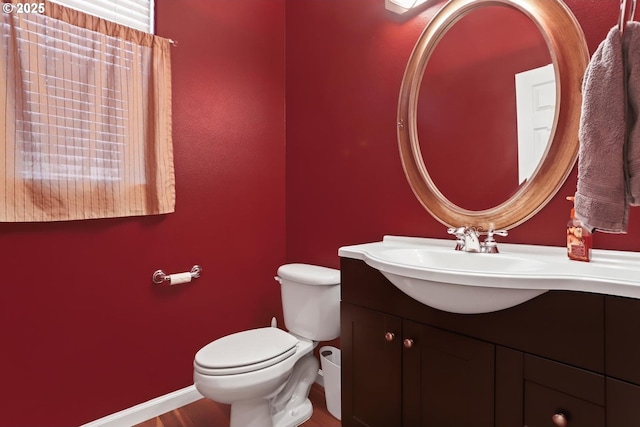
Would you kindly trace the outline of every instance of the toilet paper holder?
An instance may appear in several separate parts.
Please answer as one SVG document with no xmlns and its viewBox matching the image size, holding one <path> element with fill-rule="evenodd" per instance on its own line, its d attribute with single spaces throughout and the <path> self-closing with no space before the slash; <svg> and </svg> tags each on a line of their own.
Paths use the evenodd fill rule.
<svg viewBox="0 0 640 427">
<path fill-rule="evenodd" d="M 152 279 L 154 284 L 160 284 L 164 282 L 172 282 L 172 276 L 176 277 L 178 275 L 169 275 L 165 274 L 163 270 L 156 270 L 153 274 Z M 202 271 L 202 268 L 198 265 L 194 265 L 189 272 L 183 273 L 179 273 L 179 275 L 190 275 L 189 279 L 199 278 Z M 186 281 L 180 281 L 182 283 Z"/>
</svg>

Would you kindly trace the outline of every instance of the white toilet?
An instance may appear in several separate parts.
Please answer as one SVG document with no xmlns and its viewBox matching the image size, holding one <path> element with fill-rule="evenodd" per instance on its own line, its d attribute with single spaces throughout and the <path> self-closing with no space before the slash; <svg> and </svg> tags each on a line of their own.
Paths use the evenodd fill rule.
<svg viewBox="0 0 640 427">
<path fill-rule="evenodd" d="M 339 307 L 340 295 L 340 270 L 304 264 L 288 264 L 280 267 L 275 278 L 280 283 L 285 325 L 289 332 L 273 327 L 258 328 L 229 335 L 214 341 L 198 351 L 194 361 L 194 382 L 197 389 L 202 395 L 212 400 L 231 405 L 231 427 L 296 427 L 310 418 L 313 410 L 308 397 L 309 390 L 317 375 L 319 364 L 312 351 L 319 342 L 338 338 L 340 331 Z"/>
</svg>

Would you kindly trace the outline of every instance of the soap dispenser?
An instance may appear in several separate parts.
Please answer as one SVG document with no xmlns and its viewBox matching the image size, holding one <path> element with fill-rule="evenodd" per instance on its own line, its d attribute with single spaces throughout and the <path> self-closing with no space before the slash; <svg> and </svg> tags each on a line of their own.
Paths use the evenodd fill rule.
<svg viewBox="0 0 640 427">
<path fill-rule="evenodd" d="M 567 251 L 569 259 L 580 261 L 590 261 L 592 245 L 592 234 L 583 224 L 580 220 L 575 217 L 575 208 L 572 207 L 569 220 L 567 226 Z M 575 197 L 569 195 L 566 199 L 573 202 Z"/>
</svg>

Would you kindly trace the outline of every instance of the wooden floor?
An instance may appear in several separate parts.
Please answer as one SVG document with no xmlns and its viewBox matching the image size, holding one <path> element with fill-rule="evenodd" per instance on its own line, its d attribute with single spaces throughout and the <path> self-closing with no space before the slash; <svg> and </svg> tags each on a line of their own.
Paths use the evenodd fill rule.
<svg viewBox="0 0 640 427">
<path fill-rule="evenodd" d="M 133 427 L 228 427 L 230 418 L 230 405 L 221 404 L 207 399 L 202 399 L 139 424 Z M 332 416 L 327 410 L 324 393 L 324 388 L 315 383 L 311 389 L 309 397 L 313 405 L 313 414 L 310 420 L 301 425 L 305 427 L 341 427 L 341 422 Z"/>
</svg>

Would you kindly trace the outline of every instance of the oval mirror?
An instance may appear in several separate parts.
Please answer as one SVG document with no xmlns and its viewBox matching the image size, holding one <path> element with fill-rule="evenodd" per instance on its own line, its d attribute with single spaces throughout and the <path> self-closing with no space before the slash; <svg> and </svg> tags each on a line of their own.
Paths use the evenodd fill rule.
<svg viewBox="0 0 640 427">
<path fill-rule="evenodd" d="M 525 221 L 541 209 L 559 189 L 572 169 L 578 153 L 578 128 L 581 104 L 580 86 L 589 56 L 583 33 L 572 12 L 559 0 L 450 0 L 434 17 L 423 31 L 409 59 L 401 87 L 398 111 L 398 140 L 403 168 L 415 195 L 433 216 L 447 226 L 495 227 L 509 229 Z M 541 107 L 544 125 L 528 123 L 533 113 L 522 107 L 533 104 Z"/>
<path fill-rule="evenodd" d="M 464 209 L 475 210 L 488 209 L 505 201 L 515 193 L 520 185 L 530 179 L 546 150 L 555 115 L 555 77 L 551 57 L 545 39 L 531 19 L 516 9 L 503 5 L 492 5 L 470 11 L 446 32 L 433 51 L 422 77 L 417 108 L 417 134 L 421 142 L 420 146 L 422 158 L 434 184 L 448 200 Z M 480 160 L 481 186 L 476 173 L 463 173 L 464 158 Z M 460 172 L 451 177 L 452 162 Z"/>
</svg>

